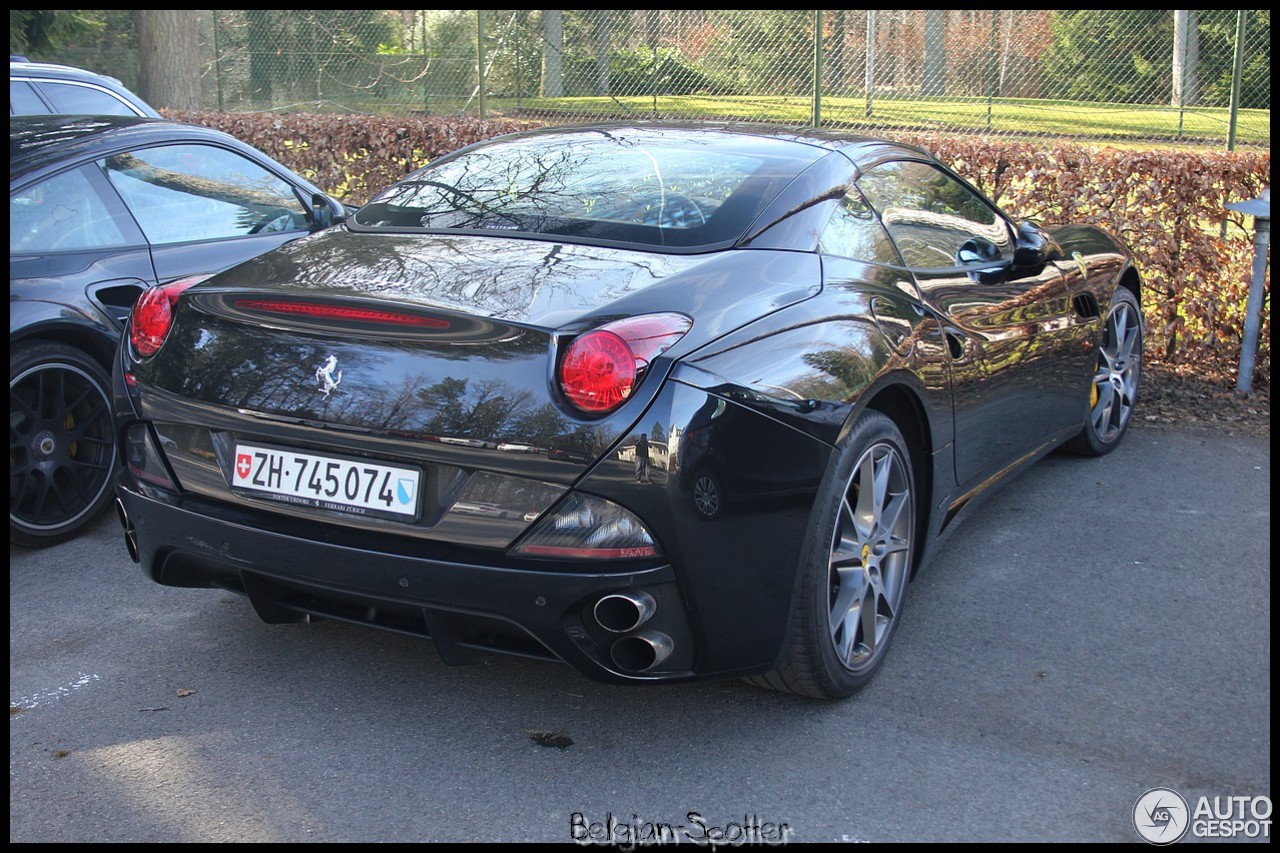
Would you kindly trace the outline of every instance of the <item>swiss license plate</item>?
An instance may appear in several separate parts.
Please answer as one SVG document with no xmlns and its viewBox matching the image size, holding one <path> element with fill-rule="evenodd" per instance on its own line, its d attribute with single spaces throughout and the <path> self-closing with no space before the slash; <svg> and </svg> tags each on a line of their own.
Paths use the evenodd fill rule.
<svg viewBox="0 0 1280 853">
<path fill-rule="evenodd" d="M 414 520 L 418 517 L 422 474 L 420 469 L 385 465 L 366 460 L 319 455 L 288 449 L 237 443 L 230 487 L 274 500 L 305 506 L 351 513 Z"/>
</svg>

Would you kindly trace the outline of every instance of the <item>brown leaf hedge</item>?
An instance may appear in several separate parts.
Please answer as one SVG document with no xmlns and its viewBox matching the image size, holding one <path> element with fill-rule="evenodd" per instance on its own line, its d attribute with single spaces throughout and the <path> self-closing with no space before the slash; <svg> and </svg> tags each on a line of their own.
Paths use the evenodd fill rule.
<svg viewBox="0 0 1280 853">
<path fill-rule="evenodd" d="M 1052 225 L 1072 222 L 1097 225 L 1121 237 L 1133 251 L 1142 278 L 1148 356 L 1173 367 L 1196 369 L 1209 378 L 1234 377 L 1238 366 L 1254 258 L 1252 221 L 1223 207 L 1227 203 L 1256 198 L 1270 183 L 1270 152 L 1210 152 L 1186 150 L 1126 150 L 1047 142 L 1031 143 L 962 137 L 919 137 L 907 140 L 928 149 L 995 198 L 1011 215 Z M 1270 385 L 1270 275 L 1267 267 L 1255 380 Z"/>
<path fill-rule="evenodd" d="M 897 135 L 893 138 L 927 149 L 995 199 L 1010 215 L 1051 225 L 1071 222 L 1097 225 L 1122 237 L 1134 252 L 1143 281 L 1149 357 L 1173 367 L 1194 369 L 1209 378 L 1233 377 L 1238 364 L 1254 255 L 1251 222 L 1225 209 L 1224 203 L 1255 198 L 1270 184 L 1270 152 L 1212 152 L 1172 149 L 1131 150 L 1050 142 L 1024 142 L 977 136 Z M 464 145 L 538 125 L 508 118 L 482 120 L 466 117 L 395 117 L 364 115 L 223 113 L 166 111 L 168 117 L 217 128 L 253 145 L 349 203 L 358 204 L 413 169 Z M 1268 265 L 1255 381 L 1270 385 L 1270 278 Z"/>
</svg>

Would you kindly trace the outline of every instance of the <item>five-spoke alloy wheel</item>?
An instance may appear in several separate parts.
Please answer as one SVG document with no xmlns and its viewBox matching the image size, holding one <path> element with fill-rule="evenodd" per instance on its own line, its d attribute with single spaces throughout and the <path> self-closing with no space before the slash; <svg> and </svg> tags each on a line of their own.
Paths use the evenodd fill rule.
<svg viewBox="0 0 1280 853">
<path fill-rule="evenodd" d="M 1106 319 L 1096 365 L 1089 392 L 1088 408 L 1080 434 L 1066 445 L 1067 449 L 1087 456 L 1102 456 L 1117 446 L 1130 425 L 1139 394 L 1143 348 L 1143 331 L 1141 310 L 1135 295 L 1127 288 L 1118 288 Z"/>
<path fill-rule="evenodd" d="M 851 674 L 868 670 L 881 657 L 901 605 L 908 578 L 913 515 L 909 470 L 900 450 L 887 440 L 870 445 L 859 458 L 839 510 L 831 541 L 829 567 L 830 638 L 838 660 Z"/>
<path fill-rule="evenodd" d="M 747 679 L 758 685 L 821 698 L 842 698 L 859 690 L 880 667 L 900 617 L 915 558 L 917 507 L 912 463 L 905 440 L 891 418 L 877 411 L 866 411 L 859 418 L 837 454 L 813 509 L 809 542 L 801 559 L 802 582 L 793 606 L 788 640 L 779 663 L 767 674 Z"/>
</svg>

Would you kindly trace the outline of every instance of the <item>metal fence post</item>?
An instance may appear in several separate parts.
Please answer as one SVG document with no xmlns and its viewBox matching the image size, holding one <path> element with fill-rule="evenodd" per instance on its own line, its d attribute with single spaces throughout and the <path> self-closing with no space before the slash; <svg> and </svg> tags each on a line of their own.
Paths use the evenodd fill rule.
<svg viewBox="0 0 1280 853">
<path fill-rule="evenodd" d="M 1234 61 L 1230 97 L 1229 127 L 1227 147 L 1228 151 L 1235 151 L 1238 112 L 1241 92 L 1246 10 L 1239 10 L 1237 14 Z"/>
<path fill-rule="evenodd" d="M 874 90 L 876 61 L 877 17 L 877 10 L 867 10 L 866 36 L 865 95 L 865 117 L 872 117 L 874 108 Z"/>
<path fill-rule="evenodd" d="M 811 122 L 813 127 L 819 127 L 821 123 L 822 63 L 822 10 L 814 10 L 814 39 L 812 113 Z"/>
<path fill-rule="evenodd" d="M 1270 192 L 1268 186 L 1257 199 L 1224 205 L 1229 209 L 1253 216 L 1255 220 L 1255 255 L 1247 305 L 1237 384 L 1237 390 L 1243 393 L 1250 393 L 1260 331 L 1262 303 L 1269 246 L 1270 218 Z"/>
<path fill-rule="evenodd" d="M 476 13 L 477 51 L 478 108 L 480 120 L 486 119 L 486 85 L 484 41 L 483 10 L 477 8 Z"/>
<path fill-rule="evenodd" d="M 986 86 L 987 90 L 986 129 L 989 133 L 992 127 L 993 109 L 993 102 L 996 84 L 996 60 L 998 49 L 998 20 L 999 10 L 992 10 L 990 42 L 990 55 L 988 63 Z"/>
</svg>

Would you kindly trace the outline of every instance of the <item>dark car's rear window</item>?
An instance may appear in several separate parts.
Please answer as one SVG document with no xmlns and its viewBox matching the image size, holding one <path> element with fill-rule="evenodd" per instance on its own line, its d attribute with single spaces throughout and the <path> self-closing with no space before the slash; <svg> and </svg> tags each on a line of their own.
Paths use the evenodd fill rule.
<svg viewBox="0 0 1280 853">
<path fill-rule="evenodd" d="M 501 232 L 508 235 L 545 235 L 582 240 L 695 250 L 730 245 L 738 241 L 768 202 L 822 152 L 814 148 L 775 140 L 771 145 L 726 134 L 592 133 L 556 134 L 500 141 L 465 152 L 417 171 L 377 196 L 357 213 L 352 224 L 358 230 Z"/>
<path fill-rule="evenodd" d="M 39 97 L 27 81 L 10 79 L 10 111 L 12 115 L 47 114 L 51 111 Z"/>
</svg>

